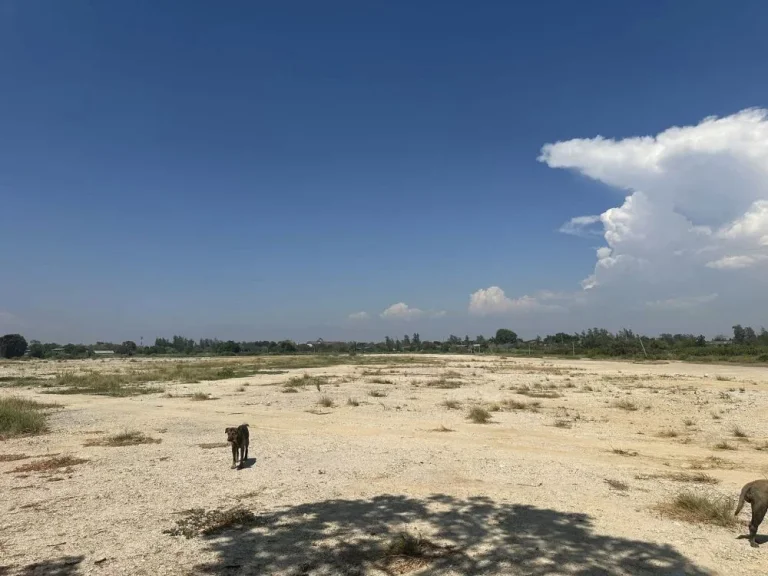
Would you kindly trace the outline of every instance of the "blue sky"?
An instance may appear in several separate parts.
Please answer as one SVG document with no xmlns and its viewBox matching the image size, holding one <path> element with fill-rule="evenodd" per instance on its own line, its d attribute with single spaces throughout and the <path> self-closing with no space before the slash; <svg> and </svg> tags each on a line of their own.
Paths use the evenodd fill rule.
<svg viewBox="0 0 768 576">
<path fill-rule="evenodd" d="M 626 293 L 601 282 L 601 306 L 582 302 L 582 281 L 596 271 L 595 249 L 606 244 L 605 233 L 562 234 L 557 230 L 573 216 L 604 214 L 638 189 L 632 179 L 603 179 L 592 155 L 538 161 L 543 146 L 580 139 L 654 136 L 674 126 L 697 126 L 707 116 L 730 118 L 747 108 L 765 106 L 768 82 L 764 74 L 768 4 L 761 2 L 449 2 L 111 2 L 0 1 L 0 240 L 0 332 L 19 330 L 30 338 L 81 341 L 136 339 L 174 334 L 242 339 L 373 338 L 419 331 L 426 337 L 486 333 L 506 325 L 526 335 L 594 326 L 717 333 L 738 321 L 759 325 L 760 318 L 727 304 L 716 270 L 748 275 L 746 285 L 764 288 L 757 267 L 701 264 L 687 285 L 641 287 L 630 299 L 656 310 L 627 306 Z M 722 227 L 716 207 L 728 187 L 705 196 L 712 213 L 690 215 L 681 200 L 670 208 L 698 225 Z M 472 308 L 469 296 L 494 286 L 503 290 L 503 298 Z M 684 306 L 672 314 L 657 309 L 686 298 L 700 301 L 707 313 Z M 397 303 L 407 304 L 406 313 L 380 318 L 380 312 Z M 738 218 L 764 192 L 748 192 Z M 670 270 L 659 251 L 643 260 Z M 559 294 L 559 304 L 549 307 L 551 292 Z M 671 172 L 661 189 L 680 178 Z M 742 257 L 727 249 L 722 258 Z"/>
</svg>

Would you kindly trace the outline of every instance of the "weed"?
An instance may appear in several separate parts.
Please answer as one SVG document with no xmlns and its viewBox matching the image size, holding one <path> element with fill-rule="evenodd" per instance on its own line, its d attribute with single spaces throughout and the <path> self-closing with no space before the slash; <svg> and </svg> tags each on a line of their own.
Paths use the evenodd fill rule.
<svg viewBox="0 0 768 576">
<path fill-rule="evenodd" d="M 120 447 L 144 444 L 149 444 L 160 443 L 162 440 L 152 438 L 139 431 L 127 431 L 99 440 L 97 439 L 89 440 L 83 445 L 88 446 L 99 446 Z"/>
<path fill-rule="evenodd" d="M 87 462 L 89 460 L 68 456 L 57 456 L 40 460 L 23 465 L 13 470 L 14 473 L 39 472 L 50 472 L 62 468 L 66 468 Z"/>
<path fill-rule="evenodd" d="M 484 424 L 490 422 L 491 416 L 489 412 L 483 408 L 478 406 L 473 406 L 475 407 L 470 408 L 468 413 L 467 418 L 478 424 Z"/>
<path fill-rule="evenodd" d="M 372 397 L 378 398 L 382 397 L 386 397 L 387 394 L 385 392 L 376 390 L 372 390 L 367 394 Z"/>
<path fill-rule="evenodd" d="M 39 434 L 47 431 L 46 415 L 42 410 L 56 406 L 51 404 L 44 404 L 31 400 L 15 397 L 0 398 L 0 439 L 32 434 Z"/>
<path fill-rule="evenodd" d="M 535 412 L 537 412 L 541 405 L 541 402 L 537 401 L 529 402 L 523 402 L 512 399 L 507 399 L 502 402 L 503 407 L 508 410 L 525 410 Z"/>
<path fill-rule="evenodd" d="M 717 443 L 713 446 L 713 449 L 718 450 L 737 450 L 736 446 L 730 444 L 726 441 L 725 440 Z"/>
<path fill-rule="evenodd" d="M 553 426 L 559 428 L 568 428 L 568 429 L 572 427 L 572 423 L 567 420 L 559 419 L 554 422 Z"/>
<path fill-rule="evenodd" d="M 326 396 L 322 396 L 318 401 L 318 405 L 323 406 L 321 407 L 329 408 L 334 407 L 334 402 L 330 397 Z"/>
<path fill-rule="evenodd" d="M 718 375 L 714 378 L 718 381 L 732 381 L 733 379 L 733 378 L 726 376 L 722 375 Z"/>
<path fill-rule="evenodd" d="M 218 510 L 206 511 L 201 508 L 192 509 L 181 512 L 183 517 L 177 521 L 174 528 L 163 530 L 164 533 L 176 536 L 183 536 L 188 539 L 198 536 L 206 536 L 215 534 L 227 529 L 252 527 L 259 524 L 258 518 L 250 511 L 240 507 L 236 507 L 228 510 Z"/>
<path fill-rule="evenodd" d="M 347 399 L 347 405 L 355 407 L 358 407 L 360 404 L 360 402 L 355 399 L 350 397 L 350 398 Z"/>
<path fill-rule="evenodd" d="M 218 442 L 214 443 L 202 443 L 198 445 L 200 448 L 205 449 L 213 449 L 224 448 L 229 446 L 229 443 L 225 442 Z"/>
<path fill-rule="evenodd" d="M 673 518 L 691 523 L 703 523 L 726 527 L 734 526 L 737 522 L 733 514 L 734 504 L 733 498 L 726 496 L 700 494 L 688 491 L 684 491 L 674 496 L 670 501 L 658 505 L 658 509 L 662 512 Z"/>
<path fill-rule="evenodd" d="M 734 464 L 728 460 L 715 456 L 710 456 L 703 459 L 691 461 L 690 468 L 694 470 L 709 469 L 730 469 L 734 468 Z"/>
<path fill-rule="evenodd" d="M 689 418 L 687 420 L 686 418 L 683 422 L 685 426 L 690 427 L 695 425 L 695 421 Z"/>
<path fill-rule="evenodd" d="M 459 380 L 453 380 L 442 377 L 441 378 L 430 380 L 425 383 L 426 387 L 430 387 L 444 389 L 453 389 L 461 387 L 463 384 L 463 382 Z"/>
<path fill-rule="evenodd" d="M 711 414 L 713 420 L 720 420 L 721 418 L 722 417 L 718 414 L 714 413 Z"/>
<path fill-rule="evenodd" d="M 237 389 L 237 392 L 241 392 L 241 393 L 246 391 L 245 387 L 242 387 L 242 386 Z"/>
<path fill-rule="evenodd" d="M 613 406 L 620 409 L 627 411 L 635 411 L 638 409 L 637 405 L 633 402 L 627 399 L 623 399 L 614 403 Z"/>
<path fill-rule="evenodd" d="M 191 400 L 196 401 L 205 401 L 214 399 L 208 394 L 210 393 L 196 392 L 191 396 Z"/>
<path fill-rule="evenodd" d="M 742 429 L 737 425 L 735 425 L 732 429 L 732 433 L 734 437 L 739 438 L 747 438 L 748 434 Z"/>
<path fill-rule="evenodd" d="M 657 436 L 661 438 L 675 438 L 679 436 L 679 432 L 676 431 L 671 429 L 665 429 L 657 433 Z"/>
<path fill-rule="evenodd" d="M 381 384 L 390 385 L 395 383 L 391 380 L 384 378 L 376 377 L 378 378 L 373 378 L 369 379 L 369 382 L 375 384 Z"/>
<path fill-rule="evenodd" d="M 460 409 L 462 405 L 462 403 L 456 400 L 448 399 L 447 399 L 442 402 L 443 406 L 448 409 Z"/>
<path fill-rule="evenodd" d="M 16 461 L 30 458 L 30 456 L 23 454 L 0 454 L 0 462 L 5 462 Z"/>
<path fill-rule="evenodd" d="M 446 427 L 443 425 L 442 425 L 438 427 L 431 430 L 431 431 L 436 432 L 451 432 L 455 431 L 451 429 Z"/>
<path fill-rule="evenodd" d="M 641 480 L 660 479 L 664 479 L 682 483 L 712 484 L 716 484 L 721 481 L 703 472 L 690 473 L 678 472 L 668 472 L 670 473 L 654 474 L 637 474 L 636 479 Z"/>
<path fill-rule="evenodd" d="M 619 448 L 614 448 L 610 451 L 614 454 L 618 455 L 634 457 L 634 456 L 638 456 L 638 452 L 630 450 L 627 450 Z"/>
<path fill-rule="evenodd" d="M 145 381 L 143 373 L 115 374 L 90 372 L 82 374 L 78 374 L 71 372 L 67 372 L 60 375 L 53 381 L 52 386 L 63 389 L 47 390 L 46 393 L 63 394 L 85 394 L 121 397 L 162 392 L 162 388 L 143 386 Z"/>
</svg>

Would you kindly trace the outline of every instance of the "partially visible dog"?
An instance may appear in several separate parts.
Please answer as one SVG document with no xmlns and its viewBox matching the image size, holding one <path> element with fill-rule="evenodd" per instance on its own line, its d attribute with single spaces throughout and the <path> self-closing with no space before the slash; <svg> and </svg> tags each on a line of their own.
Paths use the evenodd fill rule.
<svg viewBox="0 0 768 576">
<path fill-rule="evenodd" d="M 242 424 L 237 427 L 228 427 L 224 429 L 227 435 L 227 441 L 231 443 L 233 461 L 232 468 L 241 467 L 243 466 L 248 457 L 249 433 L 248 424 Z M 238 451 L 239 449 L 240 463 L 239 467 L 237 464 Z"/>
</svg>

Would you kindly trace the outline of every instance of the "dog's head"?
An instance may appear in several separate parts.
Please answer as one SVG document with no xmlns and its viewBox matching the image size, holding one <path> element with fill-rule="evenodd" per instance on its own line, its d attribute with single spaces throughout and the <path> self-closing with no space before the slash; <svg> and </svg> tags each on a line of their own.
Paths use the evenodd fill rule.
<svg viewBox="0 0 768 576">
<path fill-rule="evenodd" d="M 227 441 L 230 442 L 236 442 L 237 438 L 237 428 L 235 427 L 228 427 L 224 429 L 227 436 Z"/>
</svg>

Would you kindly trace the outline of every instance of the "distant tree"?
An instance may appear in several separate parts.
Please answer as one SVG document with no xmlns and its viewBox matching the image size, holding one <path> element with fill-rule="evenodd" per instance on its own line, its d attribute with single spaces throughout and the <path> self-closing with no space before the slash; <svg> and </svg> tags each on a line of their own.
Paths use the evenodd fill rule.
<svg viewBox="0 0 768 576">
<path fill-rule="evenodd" d="M 495 336 L 495 340 L 497 344 L 515 344 L 518 338 L 516 333 L 511 330 L 502 328 L 503 329 L 498 329 Z"/>
<path fill-rule="evenodd" d="M 753 328 L 749 327 L 744 327 L 744 339 L 745 343 L 754 344 L 757 340 L 757 336 Z"/>
<path fill-rule="evenodd" d="M 410 348 L 411 343 L 410 338 L 407 334 L 405 335 L 404 335 L 402 343 L 405 348 Z"/>
<path fill-rule="evenodd" d="M 31 340 L 29 344 L 29 353 L 31 357 L 38 358 L 43 358 L 45 355 L 45 347 L 40 341 L 36 340 Z"/>
<path fill-rule="evenodd" d="M 119 353 L 129 355 L 129 356 L 135 354 L 137 350 L 137 344 L 133 341 L 124 341 L 119 348 Z"/>
<path fill-rule="evenodd" d="M 26 339 L 19 334 L 7 334 L 7 335 L 0 337 L 0 357 L 9 358 L 13 358 L 22 357 L 27 350 L 28 345 Z"/>
<path fill-rule="evenodd" d="M 733 332 L 733 341 L 737 344 L 743 344 L 746 337 L 746 333 L 744 328 L 739 324 L 732 326 Z"/>
<path fill-rule="evenodd" d="M 706 345 L 706 339 L 704 335 L 699 335 L 696 339 L 696 346 L 701 347 L 705 347 Z"/>
<path fill-rule="evenodd" d="M 421 348 L 421 342 L 419 333 L 414 333 L 412 338 L 411 341 L 414 349 L 416 350 L 420 350 Z"/>
</svg>

